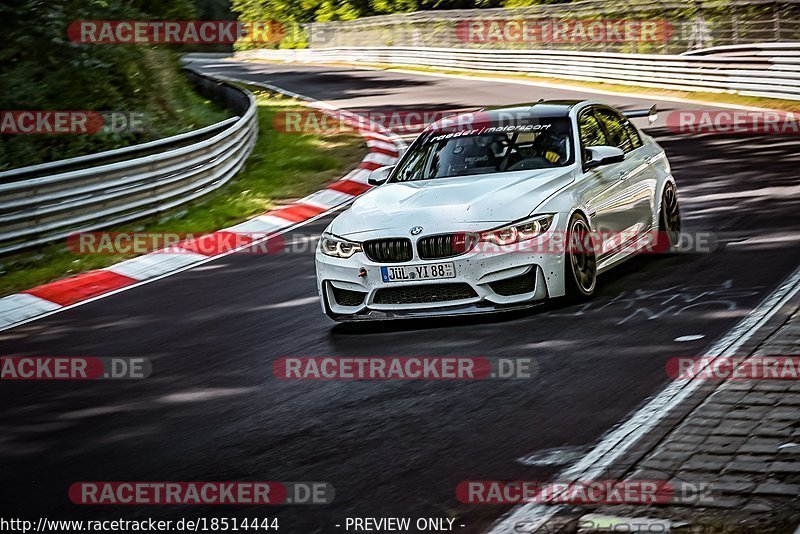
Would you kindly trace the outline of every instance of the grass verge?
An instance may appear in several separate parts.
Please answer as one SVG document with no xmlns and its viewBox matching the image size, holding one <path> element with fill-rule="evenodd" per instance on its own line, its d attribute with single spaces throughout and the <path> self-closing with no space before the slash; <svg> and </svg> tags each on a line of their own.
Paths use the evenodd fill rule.
<svg viewBox="0 0 800 534">
<path fill-rule="evenodd" d="M 248 87 L 256 96 L 258 107 L 259 137 L 243 171 L 221 189 L 206 196 L 197 202 L 155 219 L 144 220 L 108 229 L 119 232 L 135 232 L 206 233 L 236 224 L 266 211 L 287 200 L 304 196 L 319 189 L 357 166 L 366 151 L 363 139 L 356 133 L 341 133 L 333 135 L 300 134 L 278 132 L 272 125 L 276 113 L 306 109 L 300 102 L 256 88 Z M 38 250 L 0 259 L 0 296 L 89 270 L 105 267 L 136 255 L 134 254 L 93 254 L 77 255 L 68 249 L 65 242 L 60 242 Z"/>
</svg>

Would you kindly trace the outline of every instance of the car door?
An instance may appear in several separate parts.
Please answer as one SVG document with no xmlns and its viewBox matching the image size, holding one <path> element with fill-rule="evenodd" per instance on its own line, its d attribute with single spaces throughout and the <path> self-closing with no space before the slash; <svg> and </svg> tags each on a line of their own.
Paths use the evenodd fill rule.
<svg viewBox="0 0 800 534">
<path fill-rule="evenodd" d="M 620 223 L 625 233 L 630 232 L 631 239 L 638 237 L 651 228 L 653 208 L 652 204 L 656 178 L 637 131 L 629 121 L 611 108 L 597 107 L 596 115 L 607 136 L 610 145 L 622 149 L 625 154 L 625 159 L 619 170 L 620 188 L 624 197 L 623 207 L 619 213 Z"/>
<path fill-rule="evenodd" d="M 589 107 L 578 115 L 578 124 L 584 177 L 581 181 L 580 200 L 587 206 L 592 223 L 592 228 L 602 236 L 603 242 L 594 245 L 599 248 L 596 255 L 598 260 L 602 260 L 618 241 L 620 235 L 630 224 L 631 220 L 628 211 L 631 207 L 630 199 L 626 191 L 628 184 L 624 179 L 631 164 L 625 161 L 588 169 L 586 167 L 587 160 L 586 149 L 593 146 L 614 146 L 609 139 L 606 131 L 597 116 L 595 107 Z"/>
</svg>

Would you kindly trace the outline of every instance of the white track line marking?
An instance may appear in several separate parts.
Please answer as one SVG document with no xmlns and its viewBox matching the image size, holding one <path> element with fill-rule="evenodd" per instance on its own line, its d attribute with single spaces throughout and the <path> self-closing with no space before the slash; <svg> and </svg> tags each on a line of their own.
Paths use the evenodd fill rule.
<svg viewBox="0 0 800 534">
<path fill-rule="evenodd" d="M 137 280 L 144 280 L 148 278 L 160 275 L 186 265 L 194 264 L 205 259 L 205 255 L 189 252 L 172 253 L 170 252 L 158 251 L 117 263 L 103 269 Z"/>
<path fill-rule="evenodd" d="M 60 305 L 33 295 L 25 293 L 16 293 L 0 299 L 0 331 L 20 322 L 16 320 L 9 319 L 9 316 L 20 317 L 24 320 L 40 316 L 42 314 L 60 309 Z"/>
<path fill-rule="evenodd" d="M 657 425 L 672 410 L 679 405 L 701 385 L 703 381 L 673 381 L 655 397 L 649 401 L 628 419 L 609 433 L 582 459 L 558 475 L 555 479 L 561 481 L 591 480 L 601 475 L 640 439 Z M 711 365 L 715 357 L 735 354 L 780 308 L 800 291 L 800 269 L 798 269 L 771 294 L 762 301 L 757 308 L 714 344 L 702 357 L 708 358 L 707 365 Z M 565 507 L 549 505 L 526 504 L 518 507 L 496 523 L 490 530 L 491 534 L 509 534 L 532 533 Z M 526 525 L 522 528 L 515 528 L 515 525 Z"/>
<path fill-rule="evenodd" d="M 687 335 L 678 337 L 673 340 L 676 342 L 686 342 L 698 340 L 703 338 L 706 336 L 703 334 L 695 334 L 691 335 Z"/>
</svg>

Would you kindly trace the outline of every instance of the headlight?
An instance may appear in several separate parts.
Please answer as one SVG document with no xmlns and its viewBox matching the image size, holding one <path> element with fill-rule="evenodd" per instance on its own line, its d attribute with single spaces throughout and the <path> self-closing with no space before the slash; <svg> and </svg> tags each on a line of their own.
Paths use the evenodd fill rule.
<svg viewBox="0 0 800 534">
<path fill-rule="evenodd" d="M 321 250 L 325 255 L 340 258 L 351 258 L 355 253 L 363 251 L 360 243 L 353 242 L 336 237 L 330 234 L 324 233 L 321 237 Z"/>
<path fill-rule="evenodd" d="M 481 241 L 503 246 L 527 240 L 535 237 L 547 231 L 550 227 L 554 218 L 554 214 L 540 215 L 508 226 L 481 233 Z"/>
</svg>

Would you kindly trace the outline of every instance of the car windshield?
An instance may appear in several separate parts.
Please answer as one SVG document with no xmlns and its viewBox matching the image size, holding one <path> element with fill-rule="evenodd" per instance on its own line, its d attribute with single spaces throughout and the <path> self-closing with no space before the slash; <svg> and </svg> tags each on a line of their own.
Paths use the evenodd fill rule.
<svg viewBox="0 0 800 534">
<path fill-rule="evenodd" d="M 538 117 L 509 124 L 488 126 L 444 132 L 436 129 L 425 133 L 414 143 L 392 178 L 392 182 L 400 182 L 528 170 L 544 169 L 569 165 L 573 161 L 572 138 L 569 118 L 559 117 L 552 118 Z"/>
</svg>

